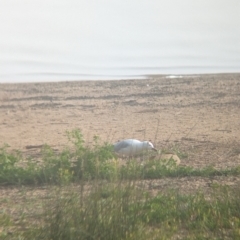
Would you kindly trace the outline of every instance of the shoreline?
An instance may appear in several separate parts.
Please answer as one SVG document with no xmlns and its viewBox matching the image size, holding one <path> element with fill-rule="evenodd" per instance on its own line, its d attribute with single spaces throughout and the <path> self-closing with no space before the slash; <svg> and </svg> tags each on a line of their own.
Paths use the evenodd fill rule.
<svg viewBox="0 0 240 240">
<path fill-rule="evenodd" d="M 212 76 L 231 75 L 236 75 L 240 74 L 240 72 L 221 72 L 219 73 L 208 73 L 180 74 L 150 74 L 142 75 L 130 76 L 115 78 L 110 76 L 105 79 L 103 77 L 102 80 L 100 75 L 99 79 L 97 76 L 96 78 L 89 76 L 89 79 L 85 79 L 73 80 L 42 80 L 24 81 L 26 80 L 14 81 L 6 82 L 7 80 L 2 82 L 0 79 L 0 85 L 5 84 L 22 84 L 39 83 L 37 84 L 45 83 L 49 83 L 74 82 L 86 82 L 91 81 L 89 82 L 96 81 L 119 81 L 138 80 L 145 80 L 155 78 L 191 78 L 203 76 Z"/>
</svg>

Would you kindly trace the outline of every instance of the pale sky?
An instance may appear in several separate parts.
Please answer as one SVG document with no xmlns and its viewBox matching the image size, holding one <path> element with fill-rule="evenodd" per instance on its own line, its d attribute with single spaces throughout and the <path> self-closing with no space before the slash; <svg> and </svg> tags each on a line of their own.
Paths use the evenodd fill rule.
<svg viewBox="0 0 240 240">
<path fill-rule="evenodd" d="M 203 0 L 199 1 L 183 0 L 172 0 L 168 1 L 154 0 L 133 0 L 129 1 L 123 0 L 74 0 L 70 1 L 64 0 L 37 0 L 33 1 L 27 0 L 0 0 L 0 81 L 10 75 L 18 76 L 22 74 L 41 73 L 88 74 L 94 71 L 93 68 L 112 67 L 124 68 L 139 67 L 163 67 L 194 64 L 198 66 L 202 64 L 232 66 L 236 68 L 240 62 L 240 0 Z"/>
</svg>

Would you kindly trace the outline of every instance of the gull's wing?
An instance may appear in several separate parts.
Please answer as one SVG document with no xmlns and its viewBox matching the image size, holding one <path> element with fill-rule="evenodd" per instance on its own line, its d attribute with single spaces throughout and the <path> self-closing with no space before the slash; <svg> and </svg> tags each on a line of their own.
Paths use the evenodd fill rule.
<svg viewBox="0 0 240 240">
<path fill-rule="evenodd" d="M 114 147 L 114 151 L 118 152 L 119 151 L 123 149 L 128 147 L 130 144 L 126 141 L 121 141 L 119 142 L 118 142 L 113 145 Z"/>
</svg>

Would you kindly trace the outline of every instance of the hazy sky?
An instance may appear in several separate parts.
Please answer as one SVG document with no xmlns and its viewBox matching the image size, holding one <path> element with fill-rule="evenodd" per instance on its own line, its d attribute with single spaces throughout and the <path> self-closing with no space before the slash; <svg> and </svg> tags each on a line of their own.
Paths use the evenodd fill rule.
<svg viewBox="0 0 240 240">
<path fill-rule="evenodd" d="M 27 0 L 0 0 L 0 81 L 10 75 L 17 76 L 23 74 L 41 73 L 88 74 L 93 68 L 112 67 L 165 67 L 186 64 L 215 64 L 224 65 L 224 59 L 226 66 L 238 66 L 240 62 L 240 0 L 203 0 L 199 1 L 183 0 L 171 0 L 167 1 L 155 0 L 133 0 L 129 1 L 123 0 L 74 0 L 70 1 L 64 0 L 37 0 L 33 1 Z M 196 63 L 192 59 L 202 59 Z"/>
</svg>

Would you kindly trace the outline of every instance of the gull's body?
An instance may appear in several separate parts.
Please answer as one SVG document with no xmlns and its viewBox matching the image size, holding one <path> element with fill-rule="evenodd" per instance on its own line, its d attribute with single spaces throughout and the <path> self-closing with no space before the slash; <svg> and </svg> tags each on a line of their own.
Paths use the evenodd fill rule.
<svg viewBox="0 0 240 240">
<path fill-rule="evenodd" d="M 126 156 L 130 157 L 133 156 L 138 156 L 149 150 L 152 150 L 157 151 L 154 147 L 152 143 L 149 141 L 140 141 L 136 139 L 127 139 L 114 143 L 113 145 L 115 153 L 116 153 L 121 156 Z"/>
</svg>

